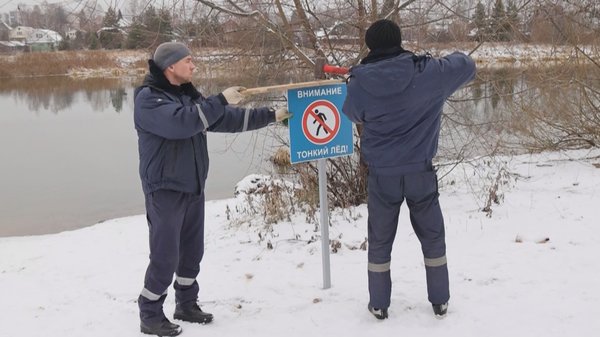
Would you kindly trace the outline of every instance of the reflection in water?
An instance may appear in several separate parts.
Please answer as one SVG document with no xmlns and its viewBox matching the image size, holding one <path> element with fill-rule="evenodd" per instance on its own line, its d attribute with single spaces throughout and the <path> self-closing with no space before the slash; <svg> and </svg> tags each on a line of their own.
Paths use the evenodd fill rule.
<svg viewBox="0 0 600 337">
<path fill-rule="evenodd" d="M 125 89 L 121 87 L 118 88 L 109 90 L 109 93 L 112 105 L 116 112 L 121 112 L 123 105 L 124 98 L 126 94 Z"/>
<path fill-rule="evenodd" d="M 568 124 L 570 119 L 575 119 L 586 114 L 591 118 L 598 113 L 579 103 L 576 98 L 584 95 L 586 86 L 593 87 L 599 78 L 589 74 L 597 74 L 598 68 L 578 66 L 568 67 L 562 66 L 550 68 L 520 69 L 505 68 L 479 72 L 475 80 L 452 97 L 445 108 L 438 155 L 448 160 L 494 154 L 521 153 L 532 149 L 542 143 L 559 136 L 563 131 L 559 129 Z M 597 102 L 599 98 L 597 94 L 593 99 Z M 592 97 L 588 92 L 587 97 Z"/>
<path fill-rule="evenodd" d="M 35 112 L 46 110 L 56 113 L 70 108 L 73 104 L 77 95 L 84 94 L 88 103 L 92 106 L 95 111 L 102 111 L 107 109 L 111 104 L 116 112 L 121 112 L 126 94 L 125 88 L 133 86 L 139 79 L 131 79 L 102 78 L 80 79 L 74 79 L 63 76 L 35 78 L 13 78 L 0 81 L 0 93 L 14 97 L 18 104 L 26 104 L 29 110 Z"/>
<path fill-rule="evenodd" d="M 600 141 L 598 133 L 600 108 L 600 75 L 598 67 L 573 64 L 558 67 L 515 69 L 510 68 L 479 72 L 475 81 L 452 97 L 445 110 L 440 147 L 440 154 L 447 159 L 462 158 L 470 158 L 483 155 L 520 153 L 534 151 L 574 148 L 596 144 Z"/>
<path fill-rule="evenodd" d="M 133 123 L 133 89 L 143 79 L 93 79 L 79 80 L 57 77 L 46 78 L 7 80 L 0 84 L 0 152 L 2 156 L 0 173 L 0 236 L 50 233 L 91 225 L 101 220 L 143 213 L 144 205 L 138 174 L 137 136 Z M 248 174 L 270 171 L 269 154 L 277 144 L 271 134 L 279 129 L 274 126 L 261 130 L 239 134 L 209 134 L 209 150 L 212 162 L 206 189 L 206 199 L 232 198 L 235 184 Z M 214 88 L 203 86 L 204 92 L 215 92 Z"/>
<path fill-rule="evenodd" d="M 88 104 L 96 111 L 105 111 L 110 106 L 118 113 L 122 111 L 124 103 L 126 102 L 127 90 L 140 85 L 144 77 L 134 78 L 99 78 L 75 79 L 64 76 L 33 78 L 12 78 L 0 80 L 0 95 L 13 96 L 18 104 L 26 104 L 28 109 L 33 112 L 45 110 L 58 114 L 61 110 L 68 110 L 73 104 L 77 95 L 83 94 Z M 206 96 L 214 94 L 228 86 L 233 85 L 231 79 L 214 79 L 206 80 L 199 78 L 194 81 L 199 90 Z M 281 93 L 274 96 L 261 96 L 253 97 L 253 103 L 260 104 L 281 98 Z M 256 85 L 251 78 L 241 78 L 233 84 L 251 87 Z M 270 81 L 280 81 L 278 82 L 264 82 L 268 85 L 288 81 L 284 76 Z"/>
</svg>

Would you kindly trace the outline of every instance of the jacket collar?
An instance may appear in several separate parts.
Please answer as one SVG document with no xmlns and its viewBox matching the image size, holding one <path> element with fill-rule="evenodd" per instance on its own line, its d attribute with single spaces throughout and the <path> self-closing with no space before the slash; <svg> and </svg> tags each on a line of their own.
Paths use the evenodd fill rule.
<svg viewBox="0 0 600 337">
<path fill-rule="evenodd" d="M 378 62 L 384 60 L 395 57 L 403 53 L 411 53 L 399 46 L 395 47 L 381 49 L 377 49 L 371 50 L 367 56 L 359 63 L 366 64 Z"/>
<path fill-rule="evenodd" d="M 149 73 L 145 77 L 142 86 L 147 86 L 151 87 L 170 93 L 177 95 L 181 95 L 182 93 L 181 87 L 171 84 L 161 70 L 152 59 L 148 60 L 149 68 Z"/>
</svg>

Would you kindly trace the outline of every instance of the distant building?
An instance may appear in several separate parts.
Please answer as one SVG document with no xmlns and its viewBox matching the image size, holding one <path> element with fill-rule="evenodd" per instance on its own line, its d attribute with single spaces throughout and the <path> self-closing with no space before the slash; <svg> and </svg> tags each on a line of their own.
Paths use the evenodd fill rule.
<svg viewBox="0 0 600 337">
<path fill-rule="evenodd" d="M 234 43 L 238 41 L 243 38 L 243 34 L 240 33 L 241 29 L 240 24 L 237 20 L 229 19 L 221 24 L 221 28 L 223 32 L 224 41 L 228 43 Z M 211 41 L 206 44 L 211 45 L 216 41 Z"/>
<path fill-rule="evenodd" d="M 99 38 L 103 35 L 101 34 L 111 33 L 120 34 L 124 36 L 127 36 L 128 33 L 123 29 L 116 27 L 101 27 L 96 33 L 96 34 Z"/>
<path fill-rule="evenodd" d="M 358 44 L 359 40 L 358 36 L 355 33 L 354 28 L 350 25 L 344 22 L 338 21 L 331 26 L 327 28 L 325 27 L 318 30 L 315 33 L 316 38 L 322 43 L 329 43 L 333 45 L 354 45 Z"/>
<path fill-rule="evenodd" d="M 25 26 L 17 26 L 12 29 L 9 34 L 9 40 L 11 41 L 15 41 L 26 42 L 26 41 L 30 34 L 32 34 L 35 30 L 34 28 Z"/>
<path fill-rule="evenodd" d="M 69 28 L 65 33 L 65 37 L 72 41 L 77 39 L 78 35 L 82 35 L 86 33 L 85 31 L 78 29 L 73 28 Z"/>
<path fill-rule="evenodd" d="M 50 51 L 57 50 L 61 41 L 63 40 L 63 37 L 57 32 L 51 30 L 43 29 L 35 29 L 29 36 L 26 40 L 26 43 L 32 52 L 37 51 Z"/>
</svg>

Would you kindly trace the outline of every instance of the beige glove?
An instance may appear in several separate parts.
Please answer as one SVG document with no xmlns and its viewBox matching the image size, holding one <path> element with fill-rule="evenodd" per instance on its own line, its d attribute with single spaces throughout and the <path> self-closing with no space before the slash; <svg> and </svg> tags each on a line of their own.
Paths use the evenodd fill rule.
<svg viewBox="0 0 600 337">
<path fill-rule="evenodd" d="M 239 103 L 244 99 L 244 95 L 239 92 L 247 89 L 244 87 L 238 86 L 234 86 L 228 88 L 223 91 L 222 90 L 222 94 L 229 104 L 234 104 L 234 105 Z"/>
<path fill-rule="evenodd" d="M 287 108 L 283 107 L 279 108 L 278 107 L 275 111 L 276 121 L 279 122 L 283 121 L 286 119 L 290 118 L 292 115 L 288 110 Z"/>
</svg>

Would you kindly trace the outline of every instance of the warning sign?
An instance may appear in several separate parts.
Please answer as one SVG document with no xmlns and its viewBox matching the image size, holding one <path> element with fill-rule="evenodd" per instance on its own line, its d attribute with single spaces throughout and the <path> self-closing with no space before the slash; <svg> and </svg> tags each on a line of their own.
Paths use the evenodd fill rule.
<svg viewBox="0 0 600 337">
<path fill-rule="evenodd" d="M 303 114 L 303 120 L 302 122 L 303 132 L 306 138 L 313 143 L 319 145 L 326 144 L 336 137 L 340 124 L 340 114 L 335 106 L 331 102 L 324 100 L 319 100 L 309 105 Z"/>
<path fill-rule="evenodd" d="M 289 121 L 290 141 L 290 157 L 292 163 L 308 161 L 325 158 L 348 155 L 353 154 L 353 134 L 352 123 L 341 111 L 346 94 L 346 84 L 331 85 L 289 90 L 288 95 L 288 108 L 295 116 Z"/>
</svg>

